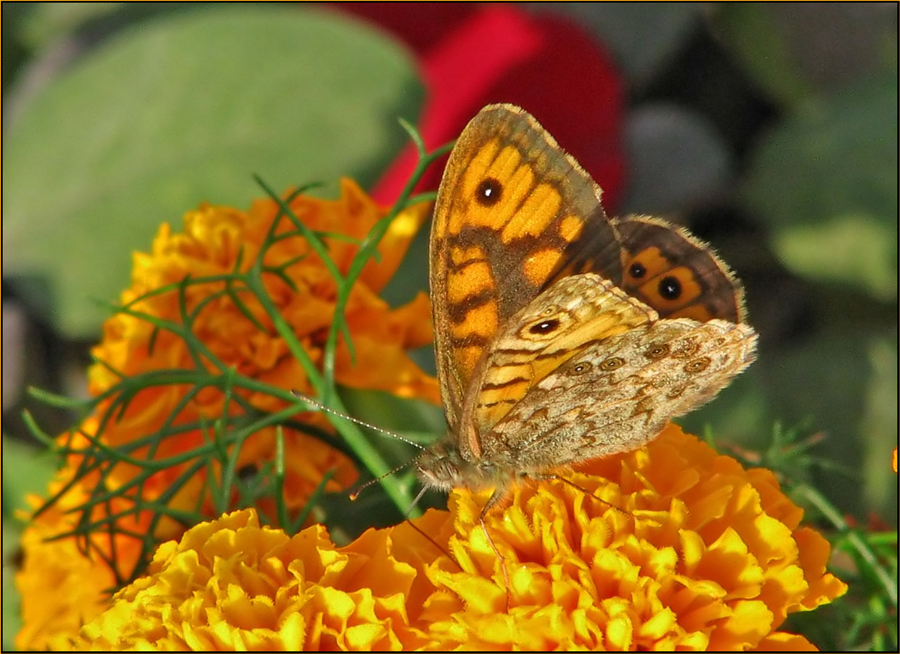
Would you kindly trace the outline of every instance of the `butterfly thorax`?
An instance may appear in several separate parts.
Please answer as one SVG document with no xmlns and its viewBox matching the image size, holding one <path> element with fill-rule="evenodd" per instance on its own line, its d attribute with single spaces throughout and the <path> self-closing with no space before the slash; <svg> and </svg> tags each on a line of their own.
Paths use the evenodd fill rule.
<svg viewBox="0 0 900 654">
<path fill-rule="evenodd" d="M 454 488 L 462 487 L 478 490 L 490 487 L 505 486 L 509 475 L 492 463 L 485 461 L 470 461 L 465 459 L 456 445 L 456 437 L 450 436 L 434 445 L 416 459 L 415 464 L 417 473 L 422 483 L 429 487 L 447 492 Z"/>
</svg>

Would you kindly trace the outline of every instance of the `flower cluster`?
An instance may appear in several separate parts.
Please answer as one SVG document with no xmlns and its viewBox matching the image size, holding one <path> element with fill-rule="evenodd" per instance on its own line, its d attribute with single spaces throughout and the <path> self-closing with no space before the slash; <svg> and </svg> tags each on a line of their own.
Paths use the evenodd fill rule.
<svg viewBox="0 0 900 654">
<path fill-rule="evenodd" d="M 182 536 L 184 523 L 169 516 L 191 512 L 210 517 L 218 515 L 209 499 L 209 482 L 218 483 L 221 471 L 202 465 L 191 469 L 191 454 L 209 446 L 211 426 L 224 417 L 289 409 L 291 389 L 310 393 L 309 379 L 257 294 L 235 285 L 233 276 L 261 264 L 265 295 L 315 365 L 321 367 L 326 336 L 334 317 L 337 290 L 335 277 L 273 200 L 260 200 L 246 212 L 208 205 L 186 214 L 183 234 L 162 226 L 150 254 L 135 253 L 132 285 L 121 298 L 127 309 L 105 322 L 103 341 L 92 351 L 97 363 L 89 371 L 91 393 L 99 399 L 94 411 L 77 429 L 58 438 L 68 461 L 49 490 L 54 504 L 33 521 L 24 535 L 25 565 L 19 576 L 25 625 L 17 642 L 23 648 L 52 647 L 96 614 L 106 602 L 105 592 L 127 578 L 142 555 L 141 544 L 149 532 L 158 542 Z M 406 306 L 393 309 L 377 295 L 393 274 L 430 207 L 423 203 L 398 214 L 380 244 L 378 260 L 370 260 L 351 291 L 344 312 L 354 349 L 340 339 L 335 354 L 335 381 L 350 387 L 386 390 L 401 396 L 438 401 L 437 382 L 418 368 L 405 351 L 431 342 L 430 307 L 423 293 Z M 361 241 L 386 214 L 351 181 L 343 181 L 341 198 L 331 201 L 298 194 L 289 205 L 295 216 L 316 233 L 346 235 L 355 241 L 324 237 L 329 255 L 340 273 L 345 275 Z M 357 478 L 355 468 L 343 453 L 298 429 L 284 429 L 284 504 L 291 510 L 301 509 L 329 470 L 333 475 L 329 490 L 345 488 Z M 243 388 L 177 383 L 178 379 L 144 384 L 124 403 L 115 391 L 119 382 L 157 373 L 160 380 L 174 371 L 195 371 L 213 378 L 231 371 L 254 383 Z M 276 457 L 276 427 L 263 427 L 243 440 L 235 468 L 260 471 Z M 101 472 L 96 445 L 129 453 Z M 319 414 L 304 414 L 303 421 L 328 430 L 328 422 Z M 97 487 L 110 491 L 108 501 L 86 503 Z M 273 519 L 272 498 L 264 498 L 256 505 Z M 52 586 L 76 589 L 73 593 L 46 593 L 49 578 Z M 147 504 L 164 499 L 166 512 L 153 512 Z M 186 334 L 160 325 L 184 326 Z M 188 337 L 200 344 L 191 349 Z M 279 397 L 266 390 L 282 390 Z"/>
<path fill-rule="evenodd" d="M 83 627 L 73 648 L 118 649 L 331 649 L 372 651 L 383 649 L 655 649 L 670 650 L 814 649 L 803 637 L 778 630 L 789 613 L 812 609 L 843 594 L 847 587 L 825 570 L 830 545 L 815 531 L 799 525 L 803 513 L 783 494 L 772 474 L 761 469 L 748 470 L 673 426 L 645 449 L 593 463 L 586 471 L 566 476 L 571 483 L 545 481 L 517 488 L 508 509 L 489 513 L 482 526 L 478 517 L 486 496 L 454 491 L 449 514 L 433 511 L 415 521 L 384 530 L 371 530 L 346 547 L 335 547 L 321 526 L 311 527 L 292 538 L 278 531 L 260 527 L 253 513 L 246 510 L 194 528 L 178 544 L 170 542 L 159 549 L 148 575 L 117 593 L 109 609 Z"/>
</svg>

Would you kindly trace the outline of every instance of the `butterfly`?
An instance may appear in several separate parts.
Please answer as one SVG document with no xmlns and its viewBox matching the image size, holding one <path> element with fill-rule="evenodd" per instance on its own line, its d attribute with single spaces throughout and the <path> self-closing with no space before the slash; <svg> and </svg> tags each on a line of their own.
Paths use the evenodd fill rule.
<svg viewBox="0 0 900 654">
<path fill-rule="evenodd" d="M 437 196 L 430 240 L 430 279 L 438 374 L 448 433 L 414 462 L 424 486 L 448 491 L 453 488 L 495 489 L 481 511 L 481 519 L 523 478 L 540 479 L 584 461 L 636 449 L 653 440 L 669 421 L 709 401 L 755 359 L 757 334 L 746 322 L 742 288 L 725 263 L 705 244 L 686 231 L 655 218 L 636 216 L 618 219 L 607 217 L 601 202 L 602 189 L 529 113 L 508 103 L 485 106 L 466 126 L 450 155 Z"/>
</svg>

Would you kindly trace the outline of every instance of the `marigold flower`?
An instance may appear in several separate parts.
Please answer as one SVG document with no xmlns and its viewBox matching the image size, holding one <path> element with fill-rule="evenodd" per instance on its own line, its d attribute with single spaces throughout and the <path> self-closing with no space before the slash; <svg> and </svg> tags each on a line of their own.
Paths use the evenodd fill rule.
<svg viewBox="0 0 900 654">
<path fill-rule="evenodd" d="M 128 452 L 130 457 L 160 460 L 196 450 L 210 441 L 210 432 L 195 425 L 212 425 L 224 415 L 238 415 L 247 411 L 219 388 L 207 387 L 193 394 L 189 384 L 159 384 L 140 389 L 123 412 L 110 412 L 112 398 L 103 401 L 78 430 L 62 435 L 59 442 L 70 449 L 66 467 L 49 492 L 73 486 L 25 532 L 25 565 L 19 576 L 25 625 L 16 643 L 22 648 L 44 648 L 63 639 L 104 608 L 106 591 L 120 584 L 115 571 L 127 578 L 139 560 L 141 536 L 150 531 L 158 541 L 181 537 L 184 524 L 155 514 L 146 504 L 162 497 L 177 483 L 178 493 L 166 501 L 167 509 L 215 515 L 206 489 L 207 466 L 185 480 L 187 464 L 166 466 L 137 487 L 127 486 L 144 467 L 119 461 L 102 480 L 105 488 L 122 496 L 80 512 L 90 491 L 101 481 L 97 470 L 75 473 L 93 452 L 92 438 L 111 447 L 126 446 L 155 433 L 166 424 L 183 431 Z M 272 388 L 312 392 L 305 374 L 256 296 L 232 283 L 228 295 L 226 281 L 183 284 L 183 307 L 178 290 L 155 292 L 185 279 L 214 278 L 248 270 L 261 255 L 264 267 L 282 270 L 282 276 L 264 272 L 262 280 L 279 316 L 285 320 L 316 366 L 321 364 L 328 328 L 334 320 L 337 282 L 304 237 L 285 235 L 295 227 L 282 215 L 275 232 L 280 237 L 266 249 L 266 238 L 280 212 L 277 202 L 260 199 L 247 212 L 207 204 L 186 215 L 183 234 L 162 225 L 150 253 L 135 253 L 132 287 L 122 294 L 122 304 L 153 319 L 182 324 L 182 314 L 191 315 L 190 330 L 211 356 L 203 358 L 211 373 L 230 369 Z M 345 341 L 338 341 L 334 376 L 339 384 L 439 402 L 436 380 L 419 369 L 406 352 L 431 341 L 430 308 L 425 294 L 394 310 L 377 295 L 395 272 L 418 228 L 429 214 L 429 205 L 417 205 L 398 214 L 379 246 L 379 259 L 369 261 L 351 292 L 344 314 L 353 342 L 355 359 Z M 103 341 L 92 351 L 99 363 L 89 369 L 90 393 L 98 396 L 123 379 L 154 371 L 196 368 L 196 362 L 182 336 L 157 326 L 143 317 L 119 312 L 105 323 Z M 284 428 L 285 503 L 289 509 L 302 508 L 327 471 L 334 471 L 328 490 L 346 488 L 357 478 L 354 466 L 341 452 L 302 432 Z M 387 212 L 370 200 L 353 181 L 343 180 L 339 200 L 323 200 L 300 194 L 289 203 L 293 212 L 310 230 L 362 240 Z M 276 428 L 258 430 L 241 444 L 237 469 L 258 469 L 275 459 Z M 80 552 L 73 537 L 46 543 L 44 539 L 73 530 L 80 517 L 96 523 L 112 519 L 114 533 L 91 534 Z M 341 274 L 346 274 L 358 247 L 355 243 L 324 236 L 328 252 Z M 248 405 L 268 413 L 286 408 L 288 403 L 265 393 L 231 389 Z M 331 430 L 322 415 L 308 412 L 306 422 Z M 80 589 L 74 593 L 46 593 L 48 585 Z M 261 501 L 260 506 L 273 519 L 272 502 Z M 221 363 L 221 369 L 212 366 L 212 356 Z"/>
<path fill-rule="evenodd" d="M 146 511 L 140 518 L 120 521 L 119 531 L 113 536 L 102 532 L 89 535 L 89 542 L 72 537 L 50 540 L 62 532 L 74 530 L 79 514 L 70 513 L 89 499 L 85 484 L 76 484 L 62 499 L 37 518 L 31 521 L 23 534 L 20 545 L 25 555 L 23 566 L 15 578 L 21 598 L 22 628 L 16 637 L 17 649 L 35 649 L 66 650 L 81 626 L 108 606 L 109 591 L 119 583 L 112 568 L 99 558 L 115 554 L 120 568 L 132 570 L 140 554 L 140 541 L 127 533 L 147 531 Z M 50 485 L 49 493 L 54 494 L 71 481 L 72 469 L 61 470 Z M 113 500 L 108 507 L 97 506 L 92 517 L 99 520 L 108 511 L 122 509 L 122 500 Z M 30 498 L 35 507 L 39 504 L 37 498 Z"/>
<path fill-rule="evenodd" d="M 430 208 L 420 204 L 396 217 L 379 247 L 380 261 L 370 261 L 352 290 L 345 313 L 355 349 L 355 362 L 345 341 L 339 343 L 335 365 L 335 380 L 350 387 L 386 390 L 404 397 L 416 397 L 439 402 L 438 384 L 407 356 L 406 350 L 431 342 L 430 308 L 423 293 L 406 306 L 392 310 L 377 294 L 392 276 Z M 273 200 L 259 200 L 246 213 L 230 208 L 207 205 L 185 215 L 185 233 L 173 233 L 167 224 L 161 227 L 150 254 L 135 253 L 132 287 L 122 294 L 122 304 L 151 316 L 180 324 L 182 311 L 176 291 L 144 297 L 156 289 L 181 282 L 185 277 L 210 277 L 249 269 L 254 263 L 280 210 Z M 185 286 L 185 310 L 193 314 L 191 330 L 223 365 L 276 388 L 312 391 L 305 374 L 256 297 L 248 292 L 238 293 L 240 305 L 225 293 L 226 281 Z M 320 364 L 327 330 L 334 317 L 337 283 L 303 236 L 283 237 L 265 251 L 263 265 L 281 269 L 294 286 L 272 273 L 262 278 L 279 314 L 291 327 L 315 364 Z M 182 336 L 160 328 L 143 318 L 119 312 L 104 324 L 104 339 L 92 352 L 99 362 L 88 370 L 92 394 L 99 395 L 122 378 L 161 369 L 193 369 L 194 361 Z M 122 446 L 156 431 L 169 421 L 175 426 L 206 423 L 243 411 L 219 389 L 205 388 L 182 407 L 189 385 L 154 385 L 139 392 L 123 413 L 97 433 L 88 425 L 81 430 L 111 446 Z M 293 211 L 311 230 L 362 239 L 387 212 L 375 204 L 351 180 L 343 180 L 341 199 L 330 201 L 299 194 L 290 204 Z M 287 486 L 297 491 L 287 499 L 291 507 L 302 506 L 327 470 L 338 470 L 329 491 L 349 486 L 355 478 L 355 469 L 343 455 L 306 434 L 285 429 L 286 450 L 305 454 L 286 470 Z M 201 429 L 186 429 L 185 433 L 158 441 L 130 454 L 160 459 L 196 449 L 210 438 Z M 243 443 L 237 466 L 258 465 L 274 457 L 276 429 L 270 428 L 256 433 Z M 144 498 L 154 498 L 169 488 L 184 470 L 174 465 L 160 472 L 143 488 Z M 346 273 L 358 247 L 345 241 L 325 238 L 329 252 L 341 273 Z M 287 403 L 258 392 L 245 399 L 265 412 L 283 409 Z M 122 485 L 141 470 L 124 464 L 116 467 L 117 482 Z M 283 215 L 275 233 L 282 234 L 294 228 Z M 321 414 L 308 414 L 308 421 L 329 428 Z M 63 435 L 66 444 L 85 443 L 83 436 Z"/>
<path fill-rule="evenodd" d="M 327 650 L 342 649 L 372 651 L 424 645 L 427 640 L 412 624 L 419 614 L 410 600 L 425 598 L 427 579 L 413 566 L 393 556 L 389 530 L 371 531 L 346 548 L 336 548 L 321 525 L 311 526 L 292 538 L 278 530 L 260 527 L 254 511 L 245 509 L 190 529 L 179 543 L 172 541 L 161 545 L 146 575 L 118 593 L 109 609 L 86 625 L 72 644 L 73 649 L 120 650 L 132 649 L 178 650 Z M 444 522 L 444 517 L 435 511 L 421 520 L 423 524 Z"/>
<path fill-rule="evenodd" d="M 517 488 L 510 509 L 486 516 L 486 529 L 504 561 L 500 562 L 477 521 L 484 498 L 458 492 L 456 533 L 449 547 L 464 571 L 430 570 L 432 581 L 451 590 L 453 599 L 444 602 L 445 616 L 431 616 L 430 633 L 442 640 L 443 646 L 482 649 L 686 649 L 721 650 L 800 646 L 804 639 L 777 632 L 788 613 L 812 609 L 845 593 L 846 586 L 825 570 L 831 545 L 813 529 L 798 526 L 803 513 L 781 491 L 773 474 L 765 469 L 744 470 L 734 459 L 719 454 L 672 424 L 653 443 L 637 451 L 591 462 L 581 472 L 565 476 L 582 491 L 557 480 Z M 504 564 L 510 581 L 505 589 Z"/>
<path fill-rule="evenodd" d="M 452 492 L 450 513 L 431 511 L 418 520 L 385 530 L 370 530 L 346 547 L 336 549 L 320 527 L 312 527 L 292 538 L 259 527 L 249 511 L 194 528 L 180 543 L 161 546 L 148 575 L 118 593 L 111 608 L 82 629 L 74 647 L 114 648 L 407 649 L 661 649 L 665 650 L 814 649 L 804 638 L 778 630 L 787 613 L 812 609 L 844 593 L 846 586 L 824 570 L 830 546 L 817 532 L 798 525 L 803 512 L 784 496 L 768 470 L 748 470 L 673 426 L 646 448 L 590 464 L 585 472 L 569 474 L 570 484 L 557 480 L 519 486 L 505 511 L 491 511 L 482 530 L 478 517 L 486 495 Z"/>
</svg>

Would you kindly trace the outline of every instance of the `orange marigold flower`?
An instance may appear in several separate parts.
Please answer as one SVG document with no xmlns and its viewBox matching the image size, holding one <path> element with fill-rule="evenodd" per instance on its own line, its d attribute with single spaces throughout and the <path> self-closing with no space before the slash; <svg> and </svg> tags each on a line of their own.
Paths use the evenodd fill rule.
<svg viewBox="0 0 900 654">
<path fill-rule="evenodd" d="M 567 479 L 602 501 L 557 480 L 518 488 L 508 511 L 488 514 L 485 527 L 503 559 L 501 563 L 477 522 L 484 497 L 459 492 L 455 536 L 448 543 L 463 572 L 445 567 L 428 571 L 435 583 L 453 591 L 443 607 L 445 616 L 431 616 L 430 633 L 440 638 L 444 647 L 538 649 L 690 649 L 713 650 L 751 649 L 763 645 L 798 646 L 804 640 L 781 635 L 778 629 L 788 613 L 812 609 L 845 593 L 846 585 L 824 570 L 831 547 L 815 530 L 798 526 L 803 513 L 781 491 L 773 474 L 763 469 L 744 470 L 734 459 L 719 454 L 671 424 L 656 441 L 637 451 L 592 462 Z M 505 589 L 504 565 L 510 581 Z"/>
<path fill-rule="evenodd" d="M 782 494 L 773 476 L 765 470 L 748 470 L 673 426 L 645 449 L 590 464 L 590 474 L 572 473 L 571 484 L 549 480 L 516 488 L 509 509 L 489 513 L 484 531 L 477 519 L 486 496 L 454 491 L 449 514 L 433 511 L 411 524 L 367 532 L 347 547 L 335 548 L 319 526 L 291 538 L 259 527 L 247 511 L 194 529 L 179 543 L 160 547 L 149 575 L 117 594 L 113 607 L 83 628 L 75 647 L 113 648 L 408 649 L 661 649 L 665 650 L 814 649 L 806 639 L 778 630 L 787 613 L 812 609 L 841 595 L 847 587 L 825 570 L 830 545 L 813 530 L 799 526 L 802 511 Z"/>
<path fill-rule="evenodd" d="M 350 294 L 344 314 L 353 339 L 355 363 L 343 339 L 336 352 L 335 377 L 338 383 L 357 388 L 386 390 L 395 394 L 440 402 L 436 380 L 419 369 L 405 351 L 431 342 L 430 309 L 424 294 L 394 311 L 377 295 L 394 273 L 416 231 L 428 215 L 429 205 L 418 205 L 397 216 L 379 247 L 380 261 L 370 260 Z M 258 200 L 248 212 L 208 205 L 185 215 L 185 233 L 172 233 L 167 224 L 161 227 L 150 254 L 135 253 L 132 287 L 122 294 L 122 304 L 152 317 L 180 323 L 182 311 L 177 291 L 146 296 L 157 289 L 191 278 L 222 276 L 248 270 L 260 255 L 280 208 L 273 200 Z M 312 391 L 300 363 L 293 357 L 258 299 L 248 291 L 236 292 L 240 305 L 226 291 L 225 280 L 184 286 L 184 311 L 192 315 L 191 331 L 223 366 L 276 388 Z M 262 254 L 264 267 L 283 270 L 284 277 L 265 273 L 262 280 L 278 314 L 287 322 L 316 365 L 321 363 L 326 334 L 334 318 L 337 282 L 303 236 L 283 237 L 295 227 L 282 215 L 275 233 L 282 236 Z M 99 363 L 89 369 L 92 394 L 100 394 L 124 377 L 161 369 L 193 369 L 196 364 L 182 337 L 137 316 L 119 312 L 105 323 L 103 341 L 92 351 Z M 141 390 L 115 422 L 108 423 L 100 436 L 104 442 L 117 447 L 157 431 L 178 411 L 174 426 L 195 424 L 241 411 L 234 401 L 226 406 L 226 393 L 206 387 L 182 407 L 189 385 L 160 385 Z M 363 239 L 387 211 L 373 203 L 353 181 L 343 179 L 341 199 L 328 201 L 300 194 L 289 205 L 297 217 L 313 231 Z M 332 484 L 331 491 L 354 481 L 353 466 L 330 447 L 318 466 L 288 469 L 290 483 L 302 485 L 301 506 L 327 469 L 338 468 L 340 485 Z M 257 433 L 243 446 L 239 466 L 271 460 L 274 452 L 274 428 Z M 156 459 L 198 448 L 209 436 L 196 428 L 153 445 Z M 325 238 L 329 254 L 344 275 L 359 247 L 342 239 Z M 326 447 L 312 437 L 287 430 L 288 449 L 310 452 Z M 283 409 L 287 403 L 264 393 L 244 393 L 251 405 L 268 412 Z M 166 489 L 183 470 L 173 466 L 154 479 L 156 488 Z M 120 466 L 122 482 L 138 472 L 131 467 Z M 328 422 L 316 413 L 310 420 L 326 428 Z M 137 457 L 150 451 L 149 445 L 131 454 Z"/>
<path fill-rule="evenodd" d="M 394 311 L 377 295 L 394 274 L 416 232 L 431 211 L 429 204 L 419 204 L 397 215 L 379 246 L 379 260 L 370 260 L 353 289 L 345 314 L 359 359 L 369 357 L 374 366 L 352 365 L 344 342 L 336 374 L 339 383 L 358 388 L 387 390 L 401 396 L 438 399 L 436 383 L 407 359 L 391 353 L 431 343 L 430 312 L 425 294 L 421 294 L 409 305 Z M 235 270 L 246 271 L 253 265 L 280 210 L 274 200 L 256 200 L 248 212 L 209 204 L 185 215 L 185 233 L 173 233 L 168 225 L 162 225 L 149 254 L 134 253 L 133 286 L 121 295 L 124 305 L 158 288 L 192 277 L 225 275 Z M 193 321 L 193 332 L 202 338 L 205 346 L 227 365 L 237 366 L 240 372 L 284 389 L 306 378 L 260 304 L 248 292 L 240 295 L 245 305 L 239 307 L 223 292 L 224 281 L 186 287 L 188 313 L 205 304 Z M 320 360 L 326 331 L 333 321 L 337 283 L 304 237 L 297 235 L 280 240 L 266 250 L 263 263 L 269 268 L 283 267 L 294 288 L 274 273 L 263 278 L 275 306 L 307 348 L 315 362 Z M 163 367 L 193 366 L 179 337 L 168 332 L 155 333 L 155 326 L 140 318 L 118 313 L 104 324 L 105 339 L 92 353 L 114 370 L 127 375 Z M 376 204 L 351 180 L 343 179 L 339 200 L 324 200 L 300 194 L 290 202 L 291 211 L 314 232 L 338 234 L 361 241 L 387 212 Z M 132 308 L 179 323 L 181 314 L 176 292 L 142 299 Z M 344 275 L 359 247 L 345 240 L 324 237 L 330 256 Z M 99 394 L 119 379 L 103 365 L 90 369 L 91 391 Z M 283 215 L 275 232 L 280 235 L 295 228 Z M 264 332 L 243 314 L 243 308 L 265 327 Z M 216 401 L 204 410 L 222 409 L 220 398 Z M 373 348 L 381 357 L 371 357 Z"/>
<path fill-rule="evenodd" d="M 195 369 L 197 364 L 181 334 L 159 328 L 143 316 L 181 325 L 188 314 L 191 334 L 206 348 L 202 360 L 211 373 L 233 370 L 258 384 L 282 390 L 312 391 L 305 374 L 258 298 L 238 284 L 226 284 L 226 275 L 248 271 L 261 256 L 264 269 L 281 271 L 281 275 L 264 272 L 261 280 L 278 316 L 286 322 L 315 365 L 321 365 L 326 335 L 334 317 L 338 285 L 324 263 L 295 228 L 273 200 L 259 200 L 246 212 L 208 204 L 186 215 L 183 234 L 162 225 L 150 253 L 135 253 L 132 286 L 122 294 L 122 304 L 142 315 L 116 314 L 105 323 L 103 341 L 92 351 L 99 363 L 89 369 L 90 391 L 102 395 L 122 379 L 155 371 Z M 194 389 L 186 383 L 149 385 L 136 393 L 124 411 L 111 410 L 113 399 L 104 400 L 78 430 L 60 436 L 60 442 L 69 449 L 67 467 L 49 492 L 72 485 L 54 506 L 25 530 L 25 565 L 18 578 L 25 622 L 17 642 L 20 648 L 44 648 L 75 634 L 78 627 L 102 610 L 108 598 L 104 594 L 132 572 L 139 561 L 141 535 L 151 532 L 158 541 L 181 537 L 184 523 L 154 514 L 147 504 L 164 496 L 177 483 L 178 492 L 166 501 L 167 509 L 216 516 L 207 491 L 205 465 L 185 481 L 187 463 L 165 467 L 137 486 L 128 486 L 145 468 L 120 461 L 101 479 L 98 470 L 78 470 L 94 450 L 92 439 L 114 448 L 142 445 L 127 452 L 132 459 L 174 457 L 209 444 L 211 426 L 224 415 L 242 415 L 248 406 L 270 412 L 285 409 L 289 403 L 270 394 L 233 388 L 230 402 L 221 388 Z M 350 294 L 344 313 L 353 343 L 355 359 L 345 341 L 339 339 L 335 363 L 335 381 L 350 387 L 386 390 L 398 395 L 439 402 L 438 384 L 407 356 L 407 350 L 431 342 L 430 307 L 424 294 L 394 310 L 377 295 L 397 269 L 412 238 L 431 209 L 423 203 L 399 213 L 378 246 L 379 257 L 368 262 Z M 322 237 L 340 273 L 346 274 L 359 245 L 326 234 L 339 234 L 361 241 L 388 212 L 371 201 L 353 181 L 343 180 L 340 199 L 327 201 L 300 194 L 288 204 L 300 221 Z M 355 467 L 341 452 L 298 430 L 284 429 L 284 502 L 288 509 L 302 508 L 327 471 L 335 472 L 328 489 L 348 488 L 356 479 Z M 256 432 L 242 443 L 237 462 L 238 470 L 258 470 L 275 459 L 276 429 L 271 427 Z M 91 533 L 80 551 L 72 537 L 46 543 L 44 539 L 74 530 L 79 518 L 114 522 L 114 533 Z M 122 496 L 86 509 L 88 491 L 99 485 Z M 143 445 L 165 425 L 180 432 Z M 331 430 L 320 414 L 306 414 L 307 422 Z M 182 284 L 180 297 L 176 286 L 185 279 L 213 278 L 217 281 Z M 274 519 L 273 502 L 262 499 L 258 506 Z M 47 593 L 48 586 L 80 589 L 72 593 Z M 276 218 L 276 242 L 265 245 Z"/>
</svg>

